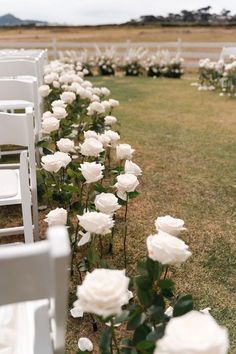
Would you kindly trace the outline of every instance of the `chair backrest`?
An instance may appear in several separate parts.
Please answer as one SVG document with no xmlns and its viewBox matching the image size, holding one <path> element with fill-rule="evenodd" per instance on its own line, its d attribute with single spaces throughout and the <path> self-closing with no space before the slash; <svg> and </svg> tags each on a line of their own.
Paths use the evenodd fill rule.
<svg viewBox="0 0 236 354">
<path fill-rule="evenodd" d="M 0 145 L 17 145 L 27 147 L 29 150 L 34 151 L 34 140 L 33 119 L 33 115 L 31 107 L 27 107 L 25 113 L 10 113 L 0 112 Z"/>
<path fill-rule="evenodd" d="M 8 78 L 4 79 L 0 79 L 0 100 L 25 100 L 27 101 L 34 102 L 35 97 L 34 96 L 34 92 L 35 88 L 37 91 L 37 83 L 36 79 L 27 80 L 13 79 Z"/>
<path fill-rule="evenodd" d="M 31 76 L 36 77 L 38 80 L 40 75 L 39 72 L 39 68 L 38 59 L 36 58 L 31 60 L 27 60 L 23 59 L 15 59 L 1 60 L 0 63 L 0 77 L 10 77 L 27 76 Z"/>
<path fill-rule="evenodd" d="M 41 118 L 40 105 L 38 91 L 38 84 L 37 80 L 33 78 L 27 79 L 0 79 L 0 100 L 21 100 L 28 101 L 33 103 L 35 120 L 36 135 L 38 136 L 40 132 L 41 128 Z M 0 65 L 1 67 L 1 60 Z"/>
<path fill-rule="evenodd" d="M 55 351 L 58 353 L 63 353 L 64 345 L 66 316 L 67 310 L 68 282 L 68 269 L 70 252 L 70 248 L 68 234 L 66 228 L 62 226 L 56 226 L 49 229 L 47 233 L 48 240 L 39 242 L 32 244 L 0 247 L 0 306 L 10 304 L 28 301 L 44 299 L 53 299 L 52 314 L 54 332 L 53 335 Z"/>
<path fill-rule="evenodd" d="M 236 47 L 223 47 L 221 52 L 220 54 L 220 58 L 218 59 L 223 60 L 231 55 L 236 55 Z"/>
<path fill-rule="evenodd" d="M 35 148 L 35 140 L 33 122 L 33 117 L 32 110 L 29 106 L 24 114 L 18 114 L 6 113 L 0 112 L 0 145 L 17 145 L 27 147 L 29 156 L 30 178 L 31 185 L 31 189 L 35 194 L 37 189 L 36 176 Z"/>
</svg>

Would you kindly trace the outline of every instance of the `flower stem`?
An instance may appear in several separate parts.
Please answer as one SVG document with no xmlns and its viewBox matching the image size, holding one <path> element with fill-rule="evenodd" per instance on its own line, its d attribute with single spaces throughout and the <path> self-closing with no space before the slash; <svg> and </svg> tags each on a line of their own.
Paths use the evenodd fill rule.
<svg viewBox="0 0 236 354">
<path fill-rule="evenodd" d="M 103 245 L 101 235 L 99 235 L 99 239 L 100 251 L 100 257 L 102 260 L 103 254 Z"/>
<path fill-rule="evenodd" d="M 74 263 L 73 265 L 74 261 L 75 253 L 77 248 L 78 234 L 79 226 L 79 222 L 77 222 L 76 230 L 75 233 L 75 237 L 73 241 L 71 246 L 72 250 L 71 261 L 71 278 L 74 274 Z"/>
<path fill-rule="evenodd" d="M 112 339 L 114 343 L 115 348 L 118 354 L 120 354 L 120 350 L 118 344 L 116 336 L 114 324 L 112 319 L 111 321 L 111 327 L 112 335 Z"/>
<path fill-rule="evenodd" d="M 128 208 L 128 197 L 127 195 L 127 200 L 125 208 L 125 218 L 124 223 L 125 221 L 124 234 L 124 241 L 123 245 L 124 253 L 124 265 L 126 269 L 127 263 L 127 259 L 126 248 L 127 232 L 127 224 Z"/>
<path fill-rule="evenodd" d="M 168 264 L 165 269 L 165 271 L 163 279 L 166 279 L 168 272 L 169 268 Z"/>
<path fill-rule="evenodd" d="M 109 243 L 109 248 L 108 252 L 113 258 L 113 247 L 114 235 L 115 231 L 115 227 L 114 225 L 111 231 L 111 235 Z M 115 225 L 115 213 L 113 217 L 114 223 Z"/>
<path fill-rule="evenodd" d="M 89 200 L 90 189 L 90 185 L 88 183 L 87 192 L 86 203 L 85 208 L 87 212 Z"/>
</svg>

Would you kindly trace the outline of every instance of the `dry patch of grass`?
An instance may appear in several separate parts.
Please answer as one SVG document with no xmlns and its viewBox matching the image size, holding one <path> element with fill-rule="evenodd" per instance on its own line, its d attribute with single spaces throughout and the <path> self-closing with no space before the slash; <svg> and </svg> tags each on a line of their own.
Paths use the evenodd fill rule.
<svg viewBox="0 0 236 354">
<path fill-rule="evenodd" d="M 173 28 L 151 27 L 131 27 L 103 26 L 98 27 L 73 27 L 63 28 L 57 27 L 53 28 L 24 28 L 0 29 L 0 40 L 10 40 L 15 41 L 16 39 L 26 41 L 39 41 L 55 39 L 59 41 L 101 42 L 123 42 L 127 40 L 134 42 L 140 42 L 152 41 L 156 42 L 169 41 L 175 41 L 179 38 L 185 41 L 196 41 L 201 42 L 218 41 L 227 41 L 231 42 L 236 33 L 236 28 L 227 28 L 221 27 L 217 28 L 203 27 L 179 27 Z"/>
</svg>

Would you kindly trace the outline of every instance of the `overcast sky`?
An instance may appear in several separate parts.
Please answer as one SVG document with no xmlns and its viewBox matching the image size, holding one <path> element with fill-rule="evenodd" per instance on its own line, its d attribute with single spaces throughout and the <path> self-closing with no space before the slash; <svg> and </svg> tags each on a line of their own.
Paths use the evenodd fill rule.
<svg viewBox="0 0 236 354">
<path fill-rule="evenodd" d="M 213 7 L 213 11 L 220 12 L 223 7 L 230 10 L 236 14 L 236 0 L 148 0 L 0 0 L 0 15 L 7 13 L 11 13 L 23 19 L 32 19 L 43 20 L 51 22 L 55 22 L 80 25 L 89 24 L 116 23 L 121 23 L 132 18 L 137 18 L 141 15 L 150 14 L 156 15 L 161 14 L 166 14 L 170 12 L 178 12 L 184 9 L 191 10 L 210 5 Z"/>
</svg>

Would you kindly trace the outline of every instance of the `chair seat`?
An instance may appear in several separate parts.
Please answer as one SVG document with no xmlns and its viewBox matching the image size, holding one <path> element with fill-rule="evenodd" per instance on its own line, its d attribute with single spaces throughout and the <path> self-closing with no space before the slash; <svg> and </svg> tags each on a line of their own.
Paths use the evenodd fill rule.
<svg viewBox="0 0 236 354">
<path fill-rule="evenodd" d="M 23 109 L 27 107 L 33 107 L 33 103 L 28 101 L 22 100 L 0 100 L 0 110 L 16 109 Z"/>
<path fill-rule="evenodd" d="M 48 300 L 41 300 L 37 301 L 33 301 L 3 306 L 0 307 L 0 354 L 51 354 L 53 353 L 50 335 L 48 308 Z M 40 311 L 44 314 L 44 316 L 37 316 Z M 42 339 L 41 331 L 43 331 L 43 337 Z M 43 309 L 48 311 L 41 311 Z"/>
<path fill-rule="evenodd" d="M 19 170 L 1 170 L 0 168 L 0 205 L 9 205 L 21 203 L 21 192 L 20 183 Z"/>
</svg>

